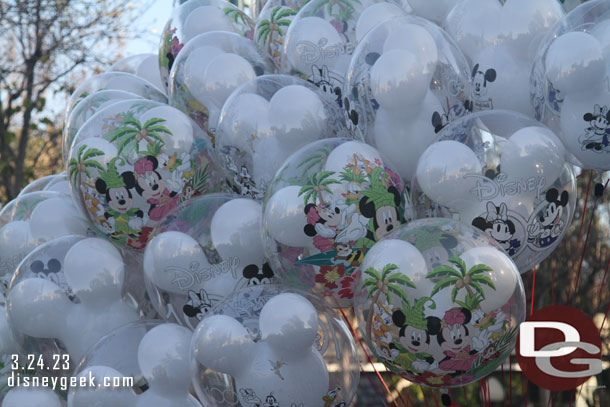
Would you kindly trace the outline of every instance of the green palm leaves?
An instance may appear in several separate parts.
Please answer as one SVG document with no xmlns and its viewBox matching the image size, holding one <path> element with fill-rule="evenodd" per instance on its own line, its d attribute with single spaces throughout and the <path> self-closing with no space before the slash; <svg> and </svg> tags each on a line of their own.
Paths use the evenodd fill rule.
<svg viewBox="0 0 610 407">
<path fill-rule="evenodd" d="M 87 145 L 81 145 L 78 150 L 76 157 L 71 158 L 68 164 L 68 175 L 74 185 L 80 184 L 81 173 L 85 173 L 90 179 L 91 177 L 89 170 L 94 168 L 104 172 L 104 167 L 98 162 L 92 159 L 96 157 L 105 155 L 101 150 L 94 148 L 87 149 Z"/>
<path fill-rule="evenodd" d="M 451 294 L 452 301 L 455 302 L 459 290 L 465 287 L 469 298 L 473 298 L 478 295 L 481 299 L 485 299 L 485 295 L 483 286 L 488 286 L 495 290 L 495 286 L 492 281 L 485 273 L 494 269 L 484 264 L 477 264 L 468 270 L 464 261 L 458 257 L 453 257 L 448 260 L 458 268 L 447 265 L 442 265 L 437 267 L 431 272 L 427 274 L 426 278 L 442 278 L 435 285 L 430 295 L 433 296 L 441 290 L 445 288 L 453 286 Z M 477 302 L 476 307 L 480 307 Z"/>
<path fill-rule="evenodd" d="M 265 43 L 270 42 L 273 38 L 273 34 L 277 33 L 281 36 L 285 35 L 281 27 L 288 27 L 292 19 L 286 18 L 296 15 L 297 11 L 277 5 L 272 11 L 269 18 L 262 20 L 258 27 L 259 33 L 258 31 L 257 41 Z"/>
<path fill-rule="evenodd" d="M 389 303 L 392 303 L 390 294 L 394 294 L 407 303 L 409 299 L 401 287 L 407 287 L 414 288 L 416 287 L 412 280 L 406 275 L 399 273 L 390 274 L 394 271 L 398 270 L 398 266 L 394 264 L 388 264 L 382 269 L 381 274 L 371 266 L 363 272 L 368 276 L 364 281 L 362 287 L 368 290 L 368 299 L 377 291 L 379 295 L 385 295 Z"/>
<path fill-rule="evenodd" d="M 123 121 L 123 125 L 110 134 L 108 141 L 118 143 L 118 149 L 117 154 L 120 155 L 123 151 L 127 154 L 134 150 L 137 154 L 141 151 L 139 145 L 141 140 L 145 140 L 150 148 L 157 142 L 162 146 L 166 144 L 160 134 L 164 133 L 172 136 L 171 130 L 161 124 L 167 121 L 161 118 L 152 118 L 148 120 L 143 124 L 137 118 L 129 118 Z"/>
<path fill-rule="evenodd" d="M 334 174 L 334 171 L 324 171 L 322 172 L 312 174 L 309 179 L 309 184 L 302 187 L 299 192 L 299 196 L 304 195 L 305 206 L 311 200 L 315 204 L 316 199 L 317 197 L 319 204 L 324 205 L 326 204 L 323 199 L 322 192 L 326 192 L 329 194 L 333 194 L 328 185 L 341 183 L 337 180 L 330 177 Z"/>
</svg>

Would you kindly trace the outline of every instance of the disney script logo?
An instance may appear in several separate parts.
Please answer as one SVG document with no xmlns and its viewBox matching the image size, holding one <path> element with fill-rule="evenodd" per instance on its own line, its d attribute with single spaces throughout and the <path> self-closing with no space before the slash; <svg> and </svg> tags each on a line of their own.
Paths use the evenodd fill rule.
<svg viewBox="0 0 610 407">
<path fill-rule="evenodd" d="M 519 180 L 512 180 L 508 181 L 508 176 L 504 173 L 499 173 L 493 180 L 481 174 L 469 174 L 464 176 L 464 178 L 473 178 L 477 179 L 476 186 L 469 191 L 476 196 L 479 201 L 484 201 L 491 200 L 499 196 L 511 196 L 518 195 L 525 192 L 536 192 L 536 197 L 543 193 L 546 182 L 545 178 L 541 176 L 536 177 L 522 178 Z"/>
<path fill-rule="evenodd" d="M 188 269 L 175 266 L 168 267 L 165 271 L 168 273 L 173 273 L 173 278 L 172 283 L 181 290 L 185 290 L 210 280 L 222 274 L 230 273 L 234 279 L 238 279 L 238 269 L 240 262 L 237 257 L 234 257 L 216 264 L 211 265 L 208 267 L 202 267 L 199 262 L 192 262 Z"/>
<path fill-rule="evenodd" d="M 299 41 L 296 45 L 297 54 L 302 62 L 309 64 L 328 58 L 332 58 L 346 54 L 349 55 L 353 53 L 355 47 L 353 43 L 344 44 L 338 43 L 327 46 L 328 40 L 327 38 L 321 38 L 317 44 L 309 41 Z"/>
</svg>

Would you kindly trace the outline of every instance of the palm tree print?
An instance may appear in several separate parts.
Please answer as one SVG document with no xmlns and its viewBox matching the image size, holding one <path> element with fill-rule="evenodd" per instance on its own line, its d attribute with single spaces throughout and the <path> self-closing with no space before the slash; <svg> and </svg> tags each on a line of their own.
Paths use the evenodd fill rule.
<svg viewBox="0 0 610 407">
<path fill-rule="evenodd" d="M 148 120 L 143 124 L 137 118 L 129 118 L 123 121 L 123 125 L 111 133 L 108 141 L 118 143 L 118 149 L 117 154 L 120 155 L 124 150 L 127 154 L 134 150 L 138 153 L 140 152 L 139 145 L 141 140 L 145 140 L 150 148 L 157 142 L 162 146 L 166 143 L 160 135 L 162 133 L 172 135 L 171 131 L 166 127 L 160 124 L 167 120 L 160 118 L 152 118 Z"/>
<path fill-rule="evenodd" d="M 467 292 L 467 298 L 473 299 L 479 296 L 481 300 L 485 300 L 485 295 L 483 287 L 485 285 L 495 290 L 495 286 L 490 278 L 483 273 L 494 270 L 490 267 L 483 264 L 477 264 L 468 270 L 464 261 L 458 257 L 452 257 L 448 260 L 458 268 L 447 265 L 442 265 L 437 267 L 431 272 L 426 275 L 427 279 L 442 278 L 435 285 L 430 295 L 431 298 L 442 289 L 453 286 L 451 294 L 452 300 L 455 304 L 458 291 L 465 288 Z M 473 305 L 476 304 L 475 308 L 480 308 L 480 301 L 474 301 Z"/>
<path fill-rule="evenodd" d="M 302 187 L 299 192 L 299 196 L 304 195 L 305 206 L 311 200 L 315 205 L 317 197 L 319 204 L 325 206 L 326 204 L 324 201 L 322 193 L 325 192 L 333 194 L 328 185 L 335 184 L 340 184 L 340 181 L 330 178 L 334 173 L 334 171 L 326 171 L 319 173 L 315 173 L 310 176 L 309 184 Z"/>
<path fill-rule="evenodd" d="M 348 20 L 352 15 L 355 9 L 354 3 L 361 4 L 360 0 L 354 0 L 353 2 L 350 0 L 320 0 L 312 10 L 312 15 L 315 15 L 326 6 L 326 11 L 329 15 L 333 16 L 338 17 L 343 20 Z M 336 5 L 339 9 L 338 14 L 333 13 L 333 9 Z"/>
<path fill-rule="evenodd" d="M 89 169 L 96 169 L 99 171 L 106 171 L 100 163 L 93 159 L 95 157 L 103 156 L 104 152 L 95 148 L 91 148 L 87 149 L 87 145 L 81 145 L 78 150 L 75 158 L 71 158 L 68 164 L 68 177 L 72 180 L 72 184 L 77 186 L 78 190 L 83 184 L 82 176 L 84 172 L 90 180 L 92 177 Z M 82 208 L 87 208 L 84 199 L 83 193 L 78 193 Z M 89 184 L 89 186 L 94 187 L 93 185 Z"/>
<path fill-rule="evenodd" d="M 224 14 L 233 20 L 235 24 L 239 24 L 243 26 L 249 26 L 247 15 L 246 15 L 239 9 L 235 7 L 228 7 L 224 10 Z"/>
<path fill-rule="evenodd" d="M 306 182 L 307 178 L 306 174 L 313 168 L 317 166 L 316 171 L 321 171 L 331 151 L 331 147 L 323 147 L 318 149 L 314 152 L 306 157 L 298 164 L 297 168 L 300 168 L 302 171 L 304 182 Z"/>
<path fill-rule="evenodd" d="M 272 56 L 271 44 L 273 40 L 273 35 L 276 33 L 283 37 L 284 33 L 281 27 L 287 27 L 290 25 L 291 19 L 286 18 L 297 14 L 297 11 L 287 8 L 283 8 L 281 5 L 274 8 L 271 13 L 269 19 L 263 19 L 259 25 L 259 31 L 257 39 L 258 42 L 263 44 L 267 43 L 268 54 Z"/>
<path fill-rule="evenodd" d="M 367 268 L 364 272 L 368 277 L 362 282 L 362 288 L 367 290 L 367 299 L 373 297 L 373 303 L 381 310 L 385 306 L 381 302 L 381 298 L 385 298 L 388 304 L 392 304 L 391 294 L 394 294 L 400 298 L 402 302 L 409 303 L 408 297 L 401 287 L 417 288 L 412 280 L 407 276 L 401 273 L 396 273 L 392 274 L 392 272 L 398 270 L 398 266 L 394 264 L 386 264 L 380 273 L 372 267 Z M 367 318 L 366 326 L 367 332 L 371 332 L 372 323 L 374 314 L 372 308 Z"/>
</svg>

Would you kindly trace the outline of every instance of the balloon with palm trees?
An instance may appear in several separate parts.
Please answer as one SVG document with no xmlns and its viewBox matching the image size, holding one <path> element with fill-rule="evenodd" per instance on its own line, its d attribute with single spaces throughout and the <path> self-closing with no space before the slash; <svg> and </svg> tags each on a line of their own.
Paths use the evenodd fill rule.
<svg viewBox="0 0 610 407">
<path fill-rule="evenodd" d="M 481 379 L 496 369 L 514 348 L 519 323 L 525 319 L 525 295 L 518 268 L 490 237 L 472 227 L 450 220 L 432 218 L 415 221 L 399 228 L 369 249 L 361 265 L 363 273 L 358 282 L 356 313 L 366 339 L 374 352 L 391 370 L 416 383 L 433 387 L 456 387 Z M 432 265 L 427 257 L 433 249 L 437 255 L 440 250 L 450 250 L 447 259 Z M 450 235 L 456 243 L 448 249 L 441 244 Z"/>
<path fill-rule="evenodd" d="M 82 210 L 93 224 L 119 246 L 143 249 L 153 228 L 181 203 L 195 196 L 222 188 L 222 181 L 211 158 L 212 143 L 189 118 L 175 108 L 144 100 L 131 99 L 115 103 L 101 109 L 82 126 L 76 135 L 67 166 L 70 185 Z"/>
</svg>

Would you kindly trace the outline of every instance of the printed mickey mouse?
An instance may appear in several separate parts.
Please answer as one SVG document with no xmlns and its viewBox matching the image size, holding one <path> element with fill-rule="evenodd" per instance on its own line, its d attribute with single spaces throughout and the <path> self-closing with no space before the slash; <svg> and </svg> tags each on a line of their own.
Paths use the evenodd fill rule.
<svg viewBox="0 0 610 407">
<path fill-rule="evenodd" d="M 479 65 L 478 63 L 474 65 L 471 75 L 472 75 L 472 96 L 474 100 L 474 107 L 479 110 L 489 110 L 493 109 L 493 102 L 491 98 L 484 99 L 488 92 L 487 86 L 496 80 L 496 71 L 492 68 L 488 69 L 484 72 L 479 69 Z"/>
<path fill-rule="evenodd" d="M 586 130 L 584 135 L 579 138 L 582 145 L 582 150 L 591 150 L 597 152 L 601 152 L 605 150 L 610 152 L 610 112 L 607 106 L 600 107 L 600 105 L 595 104 L 593 113 L 586 113 L 582 118 L 591 125 Z"/>
<path fill-rule="evenodd" d="M 403 309 L 395 310 L 392 315 L 392 319 L 395 325 L 400 328 L 399 335 L 399 344 L 393 345 L 400 351 L 400 355 L 396 358 L 395 363 L 401 365 L 405 370 L 419 372 L 429 371 L 438 368 L 438 364 L 430 354 L 426 353 L 430 344 L 430 335 L 436 335 L 440 332 L 441 322 L 439 318 L 433 316 L 425 317 L 424 310 L 425 303 L 433 301 L 428 297 L 416 299 L 412 308 L 407 302 L 403 302 Z M 435 308 L 434 301 L 431 308 Z"/>
<path fill-rule="evenodd" d="M 247 286 L 253 286 L 263 284 L 270 284 L 271 280 L 274 276 L 273 271 L 267 262 L 262 266 L 262 270 L 255 264 L 251 264 L 246 266 L 243 270 L 242 274 L 244 278 L 248 280 Z"/>
<path fill-rule="evenodd" d="M 333 86 L 332 79 L 329 73 L 328 68 L 325 64 L 321 68 L 316 65 L 312 65 L 312 81 L 323 93 L 328 95 L 335 100 L 337 104 L 341 107 L 343 102 L 342 97 L 342 91 L 340 86 Z"/>
<path fill-rule="evenodd" d="M 52 258 L 47 263 L 46 268 L 44 263 L 40 260 L 36 260 L 30 264 L 30 269 L 37 277 L 41 278 L 45 278 L 59 285 L 59 280 L 56 275 L 61 269 L 61 263 L 58 259 Z"/>
<path fill-rule="evenodd" d="M 560 196 L 558 189 L 552 188 L 547 191 L 545 198 L 545 203 L 546 207 L 540 213 L 536 220 L 535 216 L 533 221 L 528 227 L 529 240 L 532 241 L 538 240 L 539 247 L 547 247 L 553 244 L 560 236 L 564 228 L 564 220 L 562 219 L 564 211 L 569 201 L 569 192 L 563 191 Z"/>
<path fill-rule="evenodd" d="M 121 239 L 127 236 L 136 237 L 142 227 L 144 213 L 139 209 L 133 207 L 133 201 L 131 190 L 136 186 L 136 182 L 133 172 L 129 171 L 125 171 L 119 175 L 116 164 L 120 157 L 115 157 L 109 162 L 107 171 L 100 171 L 101 174 L 95 183 L 96 190 L 101 194 L 105 194 L 106 199 L 106 203 L 110 208 L 105 211 L 104 216 L 108 222 L 106 226 L 109 232 L 113 238 Z"/>
</svg>

